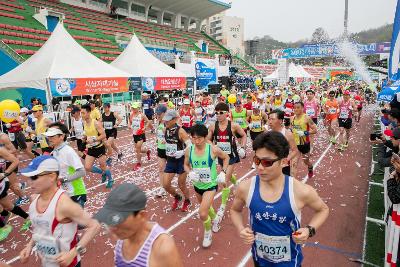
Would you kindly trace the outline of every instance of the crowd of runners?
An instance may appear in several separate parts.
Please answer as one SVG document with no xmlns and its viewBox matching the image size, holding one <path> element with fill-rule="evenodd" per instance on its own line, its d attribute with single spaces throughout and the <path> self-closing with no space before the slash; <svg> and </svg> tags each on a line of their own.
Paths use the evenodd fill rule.
<svg viewBox="0 0 400 267">
<path fill-rule="evenodd" d="M 127 118 L 128 130 L 132 135 L 132 147 L 135 157 L 131 159 L 132 171 L 139 171 L 145 164 L 143 158 L 157 157 L 159 168 L 159 187 L 155 196 L 171 199 L 171 212 L 178 209 L 184 212 L 190 211 L 192 191 L 199 204 L 199 218 L 205 227 L 201 246 L 205 248 L 212 246 L 213 234 L 219 232 L 225 212 L 230 209 L 231 220 L 239 235 L 245 243 L 252 246 L 252 255 L 255 266 L 268 266 L 272 263 L 282 266 L 300 266 L 302 261 L 301 245 L 314 235 L 328 217 L 329 209 L 313 188 L 297 179 L 304 176 L 299 167 L 303 163 L 307 168 L 307 175 L 310 180 L 314 175 L 313 163 L 310 159 L 314 137 L 321 131 L 328 131 L 331 144 L 340 152 L 348 148 L 352 128 L 356 127 L 362 115 L 363 106 L 373 100 L 372 94 L 365 93 L 365 83 L 335 80 L 331 82 L 312 83 L 305 86 L 261 87 L 256 90 L 239 91 L 223 87 L 220 95 L 199 94 L 192 96 L 186 95 L 178 102 L 161 95 L 156 103 L 144 94 L 142 101 L 130 103 Z M 34 250 L 39 254 L 43 266 L 81 266 L 81 257 L 86 251 L 87 246 L 100 230 L 101 224 L 119 239 L 115 245 L 115 266 L 183 266 L 175 242 L 157 222 L 148 221 L 146 214 L 146 193 L 134 184 L 125 183 L 114 186 L 114 163 L 124 156 L 115 142 L 122 119 L 122 115 L 111 111 L 110 103 L 97 108 L 95 101 L 83 105 L 75 102 L 71 109 L 71 128 L 59 121 L 53 122 L 44 116 L 43 106 L 34 103 L 30 108 L 22 108 L 19 117 L 10 123 L 4 124 L 0 139 L 0 241 L 18 234 L 7 221 L 11 213 L 24 219 L 20 231 L 31 231 L 31 237 L 20 254 L 20 262 L 28 262 Z M 109 192 L 103 207 L 92 217 L 84 210 L 88 195 L 85 184 L 89 172 L 94 174 Z M 256 176 L 238 183 L 234 172 L 238 163 L 246 157 L 251 158 Z M 312 208 L 313 214 L 310 221 L 301 222 L 301 210 L 305 207 Z M 157 155 L 152 155 L 147 139 L 156 135 Z M 28 166 L 20 167 L 22 154 L 31 159 Z M 221 203 L 217 208 L 213 197 L 221 191 Z M 234 196 L 232 207 L 227 206 L 229 196 Z M 249 221 L 244 219 L 245 206 L 249 211 Z M 31 195 L 24 189 L 28 183 Z M 29 202 L 29 210 L 21 208 Z M 253 152 L 245 151 L 249 144 Z M 172 181 L 177 177 L 177 188 Z"/>
</svg>

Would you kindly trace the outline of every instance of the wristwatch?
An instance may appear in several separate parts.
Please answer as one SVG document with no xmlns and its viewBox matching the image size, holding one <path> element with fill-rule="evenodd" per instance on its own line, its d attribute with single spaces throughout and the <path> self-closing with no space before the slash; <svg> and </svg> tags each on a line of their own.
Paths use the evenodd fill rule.
<svg viewBox="0 0 400 267">
<path fill-rule="evenodd" d="M 81 256 L 86 252 L 86 249 L 83 247 L 79 245 L 76 246 L 77 253 Z"/>
<path fill-rule="evenodd" d="M 309 225 L 307 225 L 306 228 L 308 228 L 309 232 L 309 237 L 313 237 L 316 233 L 316 232 L 315 228 Z"/>
</svg>

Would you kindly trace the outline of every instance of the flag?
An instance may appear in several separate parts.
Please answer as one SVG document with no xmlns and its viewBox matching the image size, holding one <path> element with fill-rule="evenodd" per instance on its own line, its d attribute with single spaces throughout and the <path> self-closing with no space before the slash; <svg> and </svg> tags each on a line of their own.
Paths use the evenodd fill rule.
<svg viewBox="0 0 400 267">
<path fill-rule="evenodd" d="M 389 60 L 389 66 L 388 73 L 389 79 L 394 81 L 400 79 L 400 74 L 399 70 L 400 64 L 400 33 L 399 35 L 400 27 L 400 0 L 398 0 L 396 10 L 394 22 L 393 26 L 393 30 L 391 44 L 391 48 Z"/>
</svg>

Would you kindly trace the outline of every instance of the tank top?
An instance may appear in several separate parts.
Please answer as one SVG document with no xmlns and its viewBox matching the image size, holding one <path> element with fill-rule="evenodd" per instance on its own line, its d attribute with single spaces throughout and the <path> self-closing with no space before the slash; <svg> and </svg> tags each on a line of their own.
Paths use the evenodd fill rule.
<svg viewBox="0 0 400 267">
<path fill-rule="evenodd" d="M 351 119 L 352 117 L 352 109 L 351 100 L 347 101 L 347 103 L 344 101 L 342 101 L 339 105 L 339 118 L 342 119 Z"/>
<path fill-rule="evenodd" d="M 36 128 L 35 126 L 36 131 L 36 135 L 39 142 L 41 148 L 47 148 L 48 146 L 46 139 L 44 135 L 45 131 L 46 133 L 47 128 L 44 123 L 45 119 L 43 116 L 41 119 L 36 121 Z"/>
<path fill-rule="evenodd" d="M 179 113 L 181 118 L 182 126 L 183 127 L 187 127 L 187 128 L 192 126 L 193 121 L 193 117 L 191 113 L 191 109 L 190 108 L 186 110 L 182 109 L 181 109 Z"/>
<path fill-rule="evenodd" d="M 8 130 L 9 133 L 17 133 L 22 131 L 22 125 L 19 125 L 19 122 L 16 120 L 15 120 L 10 123 L 11 127 Z"/>
<path fill-rule="evenodd" d="M 301 214 L 296 206 L 293 191 L 293 178 L 289 176 L 285 176 L 284 190 L 279 200 L 273 203 L 270 203 L 263 200 L 260 194 L 260 179 L 258 175 L 252 178 L 248 196 L 246 203 L 249 209 L 250 228 L 254 231 L 256 239 L 251 248 L 253 257 L 260 266 L 268 266 L 297 267 L 301 265 L 303 257 L 301 249 L 301 245 L 297 245 L 292 238 L 292 233 L 300 228 Z"/>
<path fill-rule="evenodd" d="M 231 126 L 231 122 L 229 121 L 228 121 L 226 129 L 222 131 L 219 127 L 219 123 L 218 121 L 215 123 L 215 127 L 213 135 L 213 142 L 224 152 L 230 156 L 230 158 L 234 158 L 238 156 L 237 149 L 235 139 L 232 132 Z"/>
<path fill-rule="evenodd" d="M 172 156 L 178 151 L 180 151 L 184 149 L 184 143 L 180 140 L 179 135 L 179 130 L 181 127 L 176 124 L 176 125 L 171 128 L 167 129 L 166 129 L 165 133 L 166 149 L 166 153 L 167 159 L 174 159 L 176 158 Z"/>
<path fill-rule="evenodd" d="M 77 120 L 74 118 L 72 118 L 72 123 L 74 130 L 75 133 L 75 137 L 78 139 L 82 139 L 84 134 L 84 128 L 82 118 L 81 118 L 78 120 Z"/>
<path fill-rule="evenodd" d="M 7 167 L 6 162 L 3 158 L 0 158 L 0 173 L 4 173 Z M 8 180 L 7 176 L 6 178 L 5 178 L 1 180 L 0 181 L 0 194 L 2 194 L 6 187 L 6 183 Z"/>
<path fill-rule="evenodd" d="M 311 118 L 317 118 L 318 114 L 317 113 L 317 102 L 316 104 L 315 100 L 309 101 L 306 100 L 304 103 L 304 111 L 308 117 L 309 116 Z"/>
<path fill-rule="evenodd" d="M 263 130 L 263 118 L 260 111 L 260 114 L 257 115 L 253 114 L 252 114 L 250 118 L 251 118 L 251 122 L 252 126 L 250 130 L 250 131 L 255 132 L 262 132 Z"/>
<path fill-rule="evenodd" d="M 232 112 L 232 118 L 235 123 L 239 124 L 242 129 L 243 129 L 247 128 L 247 120 L 246 122 L 247 114 L 247 110 L 243 108 L 241 112 L 237 112 L 236 109 L 233 109 Z"/>
<path fill-rule="evenodd" d="M 354 96 L 356 106 L 359 108 L 362 107 L 362 99 L 360 95 L 355 95 L 357 96 Z"/>
<path fill-rule="evenodd" d="M 160 123 L 157 128 L 157 148 L 160 149 L 165 150 L 166 148 L 165 134 L 164 133 L 165 127 L 163 123 Z"/>
<path fill-rule="evenodd" d="M 36 197 L 29 207 L 29 216 L 32 222 L 33 230 L 33 239 L 36 243 L 37 250 L 42 260 L 42 266 L 51 267 L 60 267 L 54 260 L 54 256 L 63 251 L 68 251 L 78 243 L 77 236 L 78 225 L 74 222 L 62 223 L 58 221 L 55 214 L 58 201 L 64 192 L 62 189 L 58 189 L 55 193 L 53 197 L 45 211 L 41 213 L 37 210 L 37 202 L 40 196 Z M 80 260 L 79 254 L 68 267 L 74 267 Z"/>
<path fill-rule="evenodd" d="M 132 260 L 128 260 L 123 257 L 123 240 L 118 240 L 115 247 L 115 254 L 114 261 L 116 267 L 146 267 L 150 266 L 150 257 L 153 244 L 156 239 L 162 234 L 166 233 L 165 229 L 159 226 L 156 222 L 151 231 L 136 255 Z"/>
<path fill-rule="evenodd" d="M 287 118 L 291 118 L 289 117 L 293 116 L 294 112 L 294 100 L 292 99 L 287 99 L 284 105 L 285 110 L 284 111 L 284 117 Z"/>
<path fill-rule="evenodd" d="M 132 114 L 130 119 L 131 121 L 131 127 L 133 131 L 133 135 L 140 135 L 144 134 L 145 130 L 144 128 L 145 126 L 144 119 L 141 113 L 136 114 L 138 115 L 134 115 Z"/>
<path fill-rule="evenodd" d="M 282 100 L 281 98 L 279 99 L 274 99 L 273 103 L 272 104 L 272 109 L 281 109 L 282 107 Z"/>
<path fill-rule="evenodd" d="M 204 111 L 203 107 L 199 106 L 200 107 L 196 107 L 195 110 L 195 117 L 196 117 L 195 119 L 196 123 L 200 123 L 204 121 L 203 120 Z"/>
<path fill-rule="evenodd" d="M 95 126 L 95 121 L 97 120 L 91 119 L 91 121 L 88 125 L 86 121 L 84 121 L 84 134 L 87 138 L 88 140 L 90 139 L 94 140 L 99 136 L 99 132 L 97 130 Z M 90 144 L 86 144 L 87 147 L 89 148 L 99 146 L 102 144 L 100 141 L 96 141 Z"/>
<path fill-rule="evenodd" d="M 328 99 L 325 104 L 327 108 L 328 112 L 329 113 L 326 115 L 335 116 L 337 115 L 338 106 L 338 103 L 336 99 L 335 99 L 332 101 Z"/>
<path fill-rule="evenodd" d="M 195 153 L 195 146 L 191 145 L 189 156 L 189 162 L 192 167 L 193 171 L 199 175 L 199 181 L 194 183 L 194 186 L 199 189 L 204 190 L 208 189 L 217 185 L 217 175 L 216 160 L 212 159 L 211 152 L 211 145 L 208 143 L 206 143 L 204 154 L 200 156 Z"/>
<path fill-rule="evenodd" d="M 300 118 L 295 116 L 292 121 L 292 125 L 294 140 L 295 138 L 296 145 L 302 145 L 306 144 L 310 142 L 309 136 L 299 136 L 297 132 L 298 131 L 309 131 L 309 126 L 306 119 L 306 114 L 302 114 Z"/>
<path fill-rule="evenodd" d="M 116 123 L 116 118 L 113 112 L 110 112 L 109 116 L 104 113 L 102 114 L 102 118 L 103 126 L 106 131 L 110 131 L 114 129 L 117 130 L 114 127 L 114 126 Z"/>
</svg>

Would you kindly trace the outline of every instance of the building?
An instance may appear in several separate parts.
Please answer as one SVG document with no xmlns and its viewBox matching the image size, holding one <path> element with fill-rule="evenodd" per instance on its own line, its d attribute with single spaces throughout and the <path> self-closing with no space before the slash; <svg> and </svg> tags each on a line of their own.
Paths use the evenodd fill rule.
<svg viewBox="0 0 400 267">
<path fill-rule="evenodd" d="M 244 42 L 244 19 L 242 18 L 230 16 L 226 16 L 225 12 L 222 12 L 213 16 L 212 16 L 202 23 L 205 28 L 206 28 L 206 32 L 215 39 L 230 50 L 232 55 L 239 55 L 243 57 L 245 53 Z"/>
</svg>

